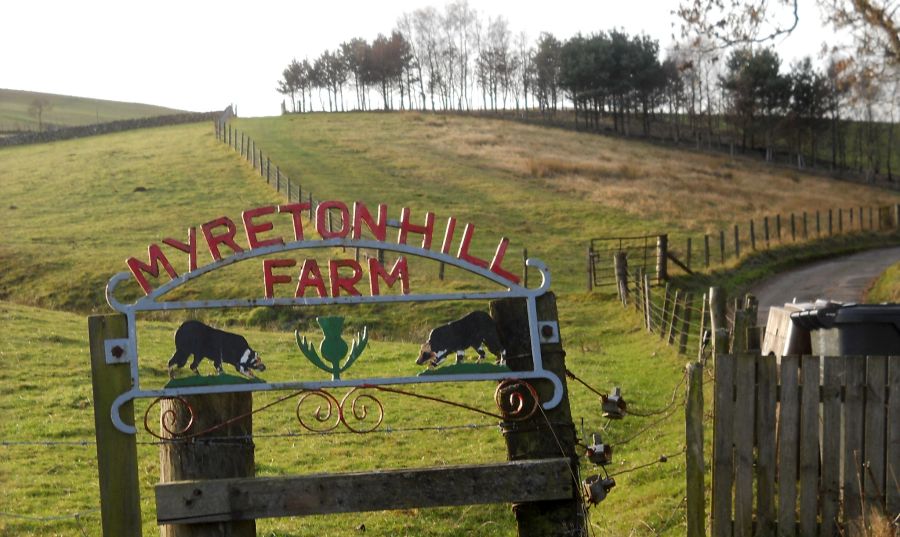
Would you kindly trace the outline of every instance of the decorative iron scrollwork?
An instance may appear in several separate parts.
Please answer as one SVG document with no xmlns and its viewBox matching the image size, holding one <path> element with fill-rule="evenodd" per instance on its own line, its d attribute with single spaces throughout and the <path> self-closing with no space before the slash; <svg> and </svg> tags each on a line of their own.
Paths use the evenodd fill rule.
<svg viewBox="0 0 900 537">
<path fill-rule="evenodd" d="M 503 418 L 509 421 L 520 421 L 528 419 L 537 411 L 540 400 L 536 391 L 530 383 L 517 379 L 508 379 L 499 383 L 495 391 L 494 398 Z"/>
</svg>

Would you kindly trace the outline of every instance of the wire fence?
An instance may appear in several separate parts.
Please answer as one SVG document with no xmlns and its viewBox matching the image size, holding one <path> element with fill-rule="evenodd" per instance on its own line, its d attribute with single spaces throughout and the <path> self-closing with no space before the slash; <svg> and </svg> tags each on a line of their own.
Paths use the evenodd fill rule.
<svg viewBox="0 0 900 537">
<path fill-rule="evenodd" d="M 889 231 L 900 229 L 900 204 L 875 207 L 849 207 L 765 216 L 749 220 L 746 224 L 736 223 L 729 228 L 701 235 L 660 233 L 641 236 L 590 238 L 587 254 L 588 291 L 597 287 L 612 286 L 617 284 L 615 256 L 624 254 L 629 270 L 639 269 L 656 281 L 667 280 L 670 265 L 674 265 L 687 273 L 728 265 L 750 254 L 783 245 L 807 243 L 817 240 L 856 233 Z"/>
<path fill-rule="evenodd" d="M 706 295 L 697 296 L 693 293 L 684 291 L 668 283 L 661 287 L 652 285 L 650 276 L 639 268 L 628 273 L 628 279 L 620 289 L 620 299 L 624 305 L 631 304 L 642 317 L 644 326 L 649 333 L 654 334 L 671 346 L 675 346 L 680 354 L 685 354 L 690 349 L 697 349 L 698 356 L 702 353 L 708 341 L 709 312 L 706 303 Z"/>
</svg>

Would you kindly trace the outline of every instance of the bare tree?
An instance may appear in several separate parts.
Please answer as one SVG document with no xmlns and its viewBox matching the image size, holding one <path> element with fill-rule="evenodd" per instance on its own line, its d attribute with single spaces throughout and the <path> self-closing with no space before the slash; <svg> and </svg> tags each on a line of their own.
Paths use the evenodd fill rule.
<svg viewBox="0 0 900 537">
<path fill-rule="evenodd" d="M 46 112 L 52 109 L 52 103 L 46 97 L 35 97 L 31 102 L 28 109 L 29 114 L 37 119 L 39 132 L 43 132 L 43 117 Z"/>
</svg>

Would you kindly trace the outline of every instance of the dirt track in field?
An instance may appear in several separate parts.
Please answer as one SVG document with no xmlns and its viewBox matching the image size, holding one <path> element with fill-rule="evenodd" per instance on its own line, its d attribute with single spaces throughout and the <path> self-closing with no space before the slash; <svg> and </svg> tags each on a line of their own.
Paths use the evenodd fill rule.
<svg viewBox="0 0 900 537">
<path fill-rule="evenodd" d="M 758 321 L 761 325 L 767 322 L 769 307 L 791 302 L 796 298 L 796 302 L 811 302 L 819 298 L 842 302 L 860 302 L 866 290 L 877 277 L 887 268 L 900 260 L 900 246 L 868 251 L 815 263 L 780 274 L 753 287 L 750 292 L 756 296 L 759 301 Z"/>
</svg>

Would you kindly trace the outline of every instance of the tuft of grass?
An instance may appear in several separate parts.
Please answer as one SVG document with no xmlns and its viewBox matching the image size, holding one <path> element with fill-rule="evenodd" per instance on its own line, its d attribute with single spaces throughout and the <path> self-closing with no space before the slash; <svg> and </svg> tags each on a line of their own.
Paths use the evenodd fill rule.
<svg viewBox="0 0 900 537">
<path fill-rule="evenodd" d="M 900 261 L 890 267 L 877 279 L 872 284 L 866 294 L 866 302 L 871 303 L 900 303 Z"/>
</svg>

